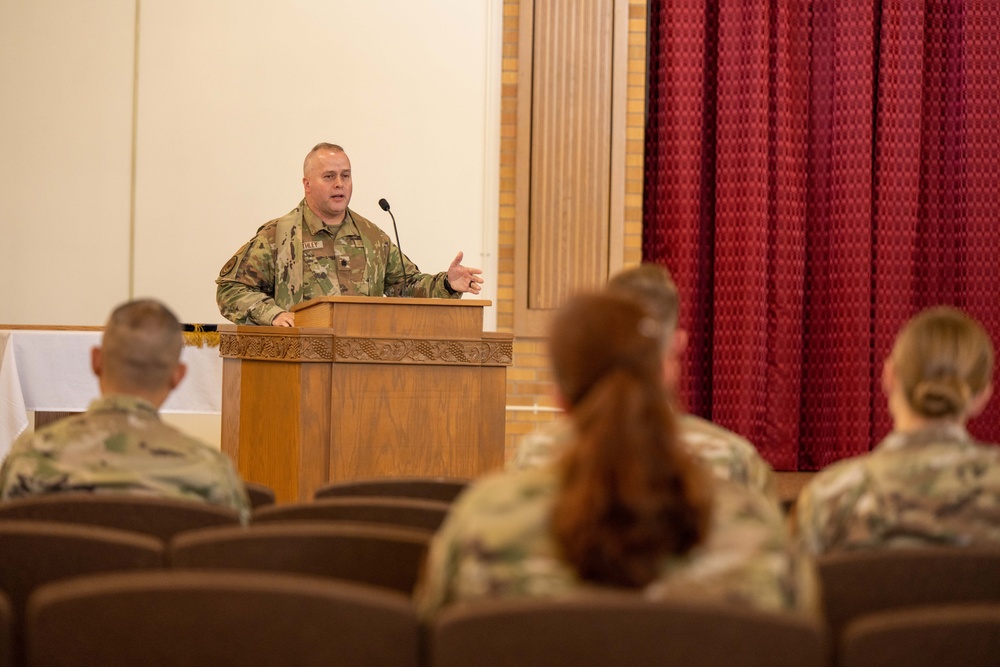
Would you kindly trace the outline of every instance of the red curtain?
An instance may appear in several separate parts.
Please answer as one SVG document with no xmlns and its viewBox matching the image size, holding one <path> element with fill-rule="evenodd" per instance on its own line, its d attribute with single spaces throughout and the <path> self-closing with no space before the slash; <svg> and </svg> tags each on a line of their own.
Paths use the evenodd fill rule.
<svg viewBox="0 0 1000 667">
<path fill-rule="evenodd" d="M 946 302 L 971 312 L 1000 343 L 1000 151 L 1000 4 L 989 0 L 887 0 L 864 3 L 831 0 L 709 1 L 651 0 L 649 10 L 649 75 L 644 208 L 644 259 L 664 264 L 673 272 L 682 295 L 682 323 L 691 333 L 683 390 L 688 409 L 747 436 L 778 470 L 815 470 L 843 457 L 868 451 L 891 427 L 880 385 L 881 367 L 900 325 L 921 308 Z M 1000 399 L 968 425 L 975 437 L 1000 441 Z"/>
</svg>

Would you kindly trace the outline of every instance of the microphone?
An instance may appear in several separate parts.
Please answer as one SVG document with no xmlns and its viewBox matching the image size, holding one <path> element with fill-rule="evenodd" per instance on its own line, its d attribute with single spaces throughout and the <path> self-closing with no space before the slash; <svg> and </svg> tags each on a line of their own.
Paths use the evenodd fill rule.
<svg viewBox="0 0 1000 667">
<path fill-rule="evenodd" d="M 382 198 L 377 202 L 381 209 L 390 215 L 393 225 L 397 248 L 399 252 L 403 274 L 403 286 L 401 290 L 401 295 L 406 297 L 407 283 L 405 260 L 405 255 L 403 255 L 400 244 L 396 222 L 392 213 L 388 201 L 384 198 Z"/>
</svg>

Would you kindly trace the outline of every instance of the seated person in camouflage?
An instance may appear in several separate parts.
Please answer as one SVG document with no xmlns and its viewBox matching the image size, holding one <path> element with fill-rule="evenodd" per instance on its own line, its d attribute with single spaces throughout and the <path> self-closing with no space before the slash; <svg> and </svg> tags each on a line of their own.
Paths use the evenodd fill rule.
<svg viewBox="0 0 1000 667">
<path fill-rule="evenodd" d="M 224 265 L 217 280 L 217 301 L 222 315 L 236 324 L 292 326 L 294 318 L 288 310 L 300 302 L 323 296 L 342 295 L 370 296 L 459 297 L 463 292 L 480 293 L 481 270 L 461 266 L 463 253 L 459 252 L 447 271 L 435 274 L 424 274 L 407 258 L 381 229 L 349 208 L 353 186 L 350 160 L 341 146 L 321 142 L 306 155 L 303 170 L 304 200 L 284 217 L 269 222 Z"/>
<path fill-rule="evenodd" d="M 187 368 L 179 361 L 183 343 L 182 326 L 169 310 L 154 300 L 137 300 L 116 307 L 106 325 L 101 347 L 93 349 L 91 363 L 99 382 L 101 398 L 94 400 L 85 413 L 61 420 L 35 432 L 22 434 L 13 445 L 0 470 L 0 499 L 64 492 L 116 492 L 162 496 L 216 504 L 237 510 L 246 523 L 250 507 L 244 486 L 227 455 L 161 422 L 157 410 L 181 381 Z"/>
<path fill-rule="evenodd" d="M 773 497 L 776 493 L 772 470 L 749 441 L 733 432 L 699 417 L 678 411 L 677 418 L 681 441 L 697 458 L 708 465 L 716 477 L 749 486 Z M 687 332 L 678 328 L 679 297 L 675 284 L 666 268 L 655 264 L 643 264 L 637 267 L 623 271 L 612 277 L 606 288 L 608 292 L 637 299 L 664 327 L 663 378 L 670 391 L 675 394 L 680 384 L 680 358 L 687 344 Z M 569 420 L 560 419 L 520 440 L 514 455 L 507 463 L 507 469 L 518 469 L 547 465 L 560 453 L 573 436 Z"/>
<path fill-rule="evenodd" d="M 789 550 L 785 522 L 776 503 L 754 489 L 714 478 L 680 444 L 669 392 L 662 379 L 663 325 L 633 300 L 606 293 L 575 297 L 556 316 L 549 345 L 560 401 L 573 422 L 575 435 L 553 465 L 503 472 L 475 481 L 454 503 L 446 521 L 433 539 L 415 601 L 423 618 L 430 618 L 445 605 L 488 598 L 527 596 L 569 596 L 613 588 L 632 590 L 651 598 L 693 595 L 762 609 L 815 611 L 815 575 L 810 562 Z"/>
<path fill-rule="evenodd" d="M 814 554 L 845 550 L 942 545 L 1000 545 L 1000 447 L 976 443 L 964 428 L 967 420 L 981 412 L 991 396 L 994 350 L 988 335 L 978 323 L 960 311 L 946 306 L 925 310 L 907 323 L 900 333 L 883 368 L 882 383 L 893 421 L 893 431 L 868 454 L 835 463 L 817 474 L 801 491 L 797 506 L 798 537 L 804 549 Z"/>
</svg>

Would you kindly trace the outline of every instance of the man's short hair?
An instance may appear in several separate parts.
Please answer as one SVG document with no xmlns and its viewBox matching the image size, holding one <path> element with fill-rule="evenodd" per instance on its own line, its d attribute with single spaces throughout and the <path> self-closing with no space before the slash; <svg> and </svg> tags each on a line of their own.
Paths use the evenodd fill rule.
<svg viewBox="0 0 1000 667">
<path fill-rule="evenodd" d="M 113 310 L 105 327 L 102 343 L 102 372 L 120 388 L 147 391 L 157 391 L 169 386 L 171 376 L 178 363 L 183 345 L 182 326 L 174 313 L 161 303 L 152 299 L 140 299 L 124 303 Z"/>
<path fill-rule="evenodd" d="M 318 152 L 323 150 L 342 153 L 347 153 L 340 145 L 326 142 L 322 142 L 315 145 L 307 154 L 304 159 L 303 166 L 303 174 L 305 176 L 309 162 L 312 156 Z"/>
<path fill-rule="evenodd" d="M 606 288 L 613 293 L 630 297 L 639 301 L 654 318 L 663 325 L 666 334 L 672 334 L 678 325 L 680 300 L 677 288 L 668 270 L 663 266 L 652 263 L 644 263 L 635 267 L 624 270 L 611 277 Z"/>
</svg>

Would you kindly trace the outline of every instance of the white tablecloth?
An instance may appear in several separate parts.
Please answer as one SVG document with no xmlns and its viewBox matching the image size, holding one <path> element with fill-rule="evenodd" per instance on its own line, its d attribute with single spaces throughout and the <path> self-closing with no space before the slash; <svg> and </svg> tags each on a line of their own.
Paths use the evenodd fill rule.
<svg viewBox="0 0 1000 667">
<path fill-rule="evenodd" d="M 97 381 L 90 368 L 90 349 L 100 344 L 101 331 L 0 330 L 0 460 L 4 457 L 14 439 L 28 426 L 27 411 L 64 412 L 82 412 L 99 393 Z M 182 352 L 182 360 L 187 366 L 186 377 L 161 408 L 161 412 L 195 414 L 221 414 L 222 361 L 218 348 L 185 346 Z"/>
</svg>

